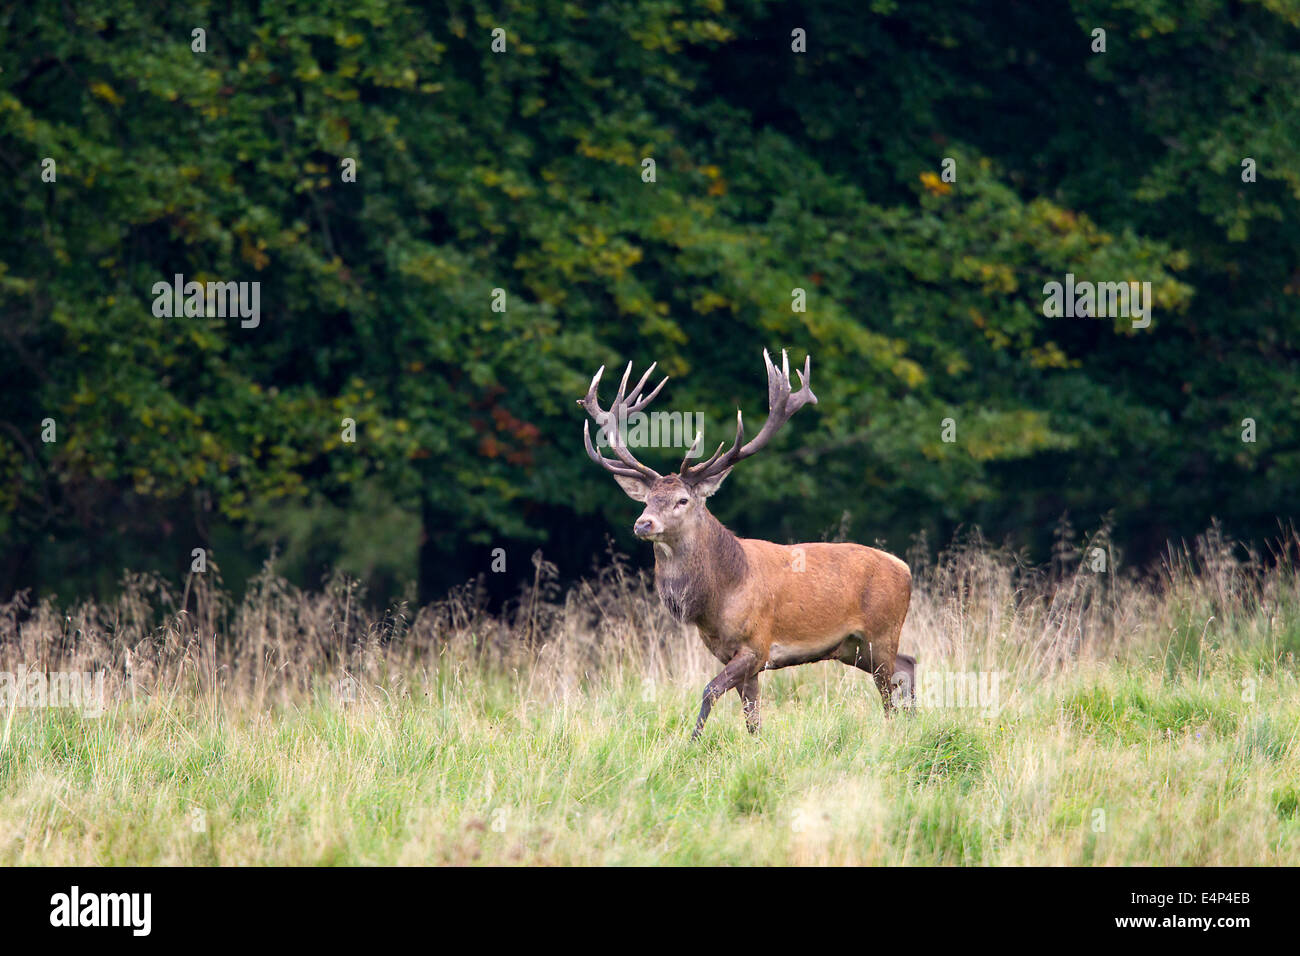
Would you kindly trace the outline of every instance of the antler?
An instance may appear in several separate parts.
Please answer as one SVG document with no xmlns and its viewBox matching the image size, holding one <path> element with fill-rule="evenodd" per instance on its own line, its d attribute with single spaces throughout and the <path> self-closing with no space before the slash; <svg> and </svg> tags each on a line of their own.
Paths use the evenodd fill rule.
<svg viewBox="0 0 1300 956">
<path fill-rule="evenodd" d="M 627 447 L 620 429 L 630 415 L 640 411 L 654 399 L 667 381 L 667 376 L 646 396 L 640 397 L 641 391 L 658 364 L 653 362 L 630 393 L 625 394 L 632 365 L 630 361 L 623 375 L 615 400 L 608 410 L 601 410 L 596 393 L 605 368 L 603 364 L 593 378 L 586 396 L 578 402 L 603 430 L 618 461 L 606 458 L 597 450 L 591 439 L 588 422 L 584 420 L 584 443 L 587 453 L 592 460 L 615 475 L 642 479 L 653 482 L 661 477 L 657 472 L 636 460 Z"/>
<path fill-rule="evenodd" d="M 796 369 L 801 388 L 793 394 L 789 375 L 788 354 L 782 349 L 782 368 L 778 372 L 765 348 L 763 354 L 768 376 L 769 415 L 760 432 L 749 443 L 742 445 L 744 438 L 743 417 L 738 409 L 736 437 L 731 447 L 724 453 L 725 441 L 708 460 L 691 465 L 686 464 L 697 450 L 699 435 L 688 451 L 679 474 L 684 481 L 693 484 L 723 472 L 738 462 L 755 454 L 762 449 L 776 432 L 805 404 L 817 404 L 817 399 L 810 387 L 810 355 L 806 357 L 802 374 Z"/>
</svg>

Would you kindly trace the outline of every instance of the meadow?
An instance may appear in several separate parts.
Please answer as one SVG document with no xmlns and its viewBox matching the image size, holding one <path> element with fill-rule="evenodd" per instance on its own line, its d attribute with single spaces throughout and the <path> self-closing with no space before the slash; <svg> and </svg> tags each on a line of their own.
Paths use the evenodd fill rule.
<svg viewBox="0 0 1300 956">
<path fill-rule="evenodd" d="M 976 539 L 955 545 L 931 561 L 911 553 L 916 587 L 902 645 L 920 659 L 922 703 L 888 721 L 868 675 L 831 662 L 765 674 L 763 733 L 749 736 L 734 693 L 719 702 L 700 742 L 688 741 L 701 689 L 717 669 L 694 635 L 661 610 L 649 579 L 612 554 L 590 580 L 562 591 L 539 556 L 533 583 L 505 612 L 489 613 L 472 584 L 437 605 L 372 612 L 355 584 L 339 578 L 310 593 L 289 586 L 269 567 L 238 603 L 223 591 L 216 571 L 174 585 L 153 576 L 129 575 L 116 601 L 0 605 L 0 670 L 106 671 L 107 710 L 95 718 L 71 708 L 6 706 L 0 740 L 0 865 L 244 864 L 860 864 L 1271 865 L 1300 863 L 1300 687 L 1300 588 L 1294 536 L 1262 560 L 1210 531 L 1145 576 L 1093 570 L 1082 557 L 1104 541 L 1038 569 Z M 924 698 L 949 674 L 997 676 L 997 699 Z"/>
</svg>

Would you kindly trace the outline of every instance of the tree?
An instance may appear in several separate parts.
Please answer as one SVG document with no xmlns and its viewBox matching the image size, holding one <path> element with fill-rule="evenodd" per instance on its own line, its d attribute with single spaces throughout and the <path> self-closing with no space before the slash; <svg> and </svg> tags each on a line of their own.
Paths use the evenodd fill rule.
<svg viewBox="0 0 1300 956">
<path fill-rule="evenodd" d="M 736 471 L 717 509 L 741 533 L 804 539 L 854 513 L 856 537 L 902 546 L 920 529 L 941 540 L 963 521 L 1042 550 L 1062 510 L 1090 521 L 1113 511 L 1117 539 L 1145 557 L 1219 513 L 1233 530 L 1261 536 L 1285 513 L 1295 460 L 1296 224 L 1296 24 L 1268 6 L 1205 3 L 1180 13 L 1119 3 L 995 11 L 979 5 L 820 4 L 797 15 L 769 2 L 627 4 L 419 8 L 376 0 L 295 11 L 240 5 L 140 14 L 128 4 L 9 11 L 0 63 L 0 156 L 15 186 L 0 197 L 0 346 L 7 375 L 0 443 L 0 590 L 109 588 L 124 564 L 180 571 L 200 544 L 237 580 L 274 545 L 301 578 L 339 565 L 393 594 L 419 570 L 423 597 L 484 570 L 495 546 L 521 558 L 538 545 L 576 573 L 629 516 L 619 493 L 580 453 L 578 398 L 596 366 L 656 362 L 672 378 L 660 405 L 704 414 L 707 440 L 726 438 L 736 407 L 762 420 L 761 347 L 811 351 L 820 406 L 767 454 Z M 1153 321 L 1047 318 L 1043 287 L 1065 277 L 1152 283 Z M 188 282 L 259 282 L 260 320 L 154 315 L 154 285 L 180 275 Z M 646 459 L 672 468 L 684 449 L 647 450 Z M 1258 181 L 1242 183 L 1239 160 L 1257 154 Z M 1107 29 L 1107 53 L 1090 52 L 1094 26 Z M 1244 417 L 1260 423 L 1255 444 L 1240 441 Z M 807 53 L 792 51 L 793 28 L 805 30 Z"/>
</svg>

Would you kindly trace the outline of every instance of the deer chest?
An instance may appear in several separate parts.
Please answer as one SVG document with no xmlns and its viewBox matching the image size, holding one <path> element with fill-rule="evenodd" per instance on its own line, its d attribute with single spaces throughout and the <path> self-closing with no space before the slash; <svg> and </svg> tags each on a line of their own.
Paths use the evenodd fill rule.
<svg viewBox="0 0 1300 956">
<path fill-rule="evenodd" d="M 676 620 L 684 622 L 696 622 L 703 609 L 699 593 L 687 575 L 673 575 L 657 574 L 656 579 L 656 589 L 663 604 Z"/>
</svg>

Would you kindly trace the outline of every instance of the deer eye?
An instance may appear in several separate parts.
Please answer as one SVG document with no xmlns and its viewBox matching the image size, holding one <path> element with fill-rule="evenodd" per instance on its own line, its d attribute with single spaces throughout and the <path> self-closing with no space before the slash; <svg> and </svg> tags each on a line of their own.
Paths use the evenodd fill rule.
<svg viewBox="0 0 1300 956">
<path fill-rule="evenodd" d="M 689 503 L 689 498 L 681 498 L 676 502 L 676 506 L 679 507 L 683 506 Z"/>
</svg>

